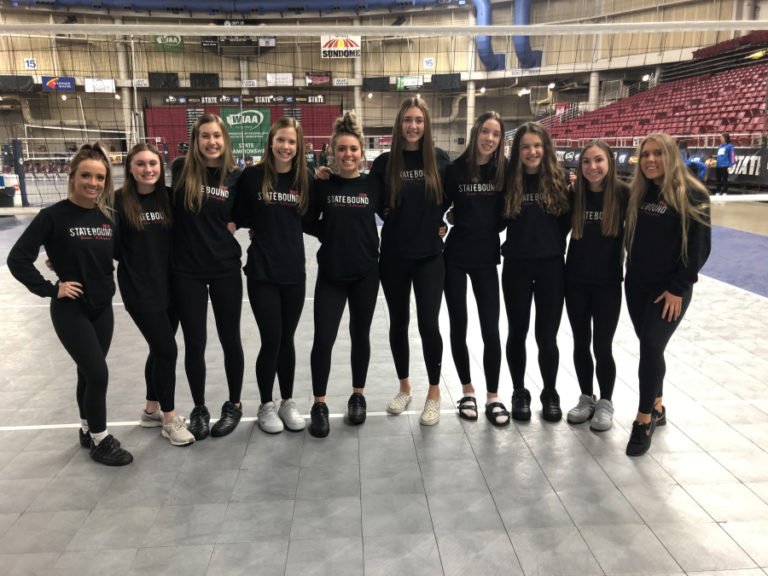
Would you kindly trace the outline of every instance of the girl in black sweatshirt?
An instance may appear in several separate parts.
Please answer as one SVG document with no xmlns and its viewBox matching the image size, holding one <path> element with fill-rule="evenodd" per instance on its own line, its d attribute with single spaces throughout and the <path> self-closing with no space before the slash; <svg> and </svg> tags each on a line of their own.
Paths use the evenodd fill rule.
<svg viewBox="0 0 768 576">
<path fill-rule="evenodd" d="M 532 300 L 536 306 L 535 335 L 539 353 L 538 358 L 543 384 L 541 396 L 543 418 L 548 421 L 558 421 L 562 416 L 558 394 L 555 388 L 559 359 L 559 352 L 556 339 L 562 314 L 564 298 L 564 262 L 565 240 L 569 226 L 569 206 L 565 176 L 558 163 L 550 136 L 540 124 L 531 121 L 518 128 L 513 139 L 510 163 L 510 173 L 506 180 L 505 206 L 504 215 L 508 220 L 506 240 L 501 249 L 504 256 L 502 283 L 508 323 L 508 334 L 506 353 L 513 383 L 512 418 L 519 420 L 530 420 L 530 394 L 525 387 L 526 349 L 525 345 L 530 321 Z"/>
<path fill-rule="evenodd" d="M 311 355 L 311 365 L 314 400 L 309 431 L 315 437 L 325 437 L 329 432 L 328 410 L 325 400 L 333 347 L 345 305 L 349 303 L 352 381 L 353 392 L 348 401 L 348 423 L 357 425 L 365 422 L 367 405 L 363 394 L 370 357 L 370 331 L 379 287 L 378 258 L 378 232 L 375 218 L 380 206 L 380 181 L 360 175 L 359 171 L 364 153 L 364 136 L 354 114 L 348 113 L 336 120 L 331 140 L 331 164 L 334 174 L 327 180 L 316 180 L 310 210 L 314 233 L 320 238 L 321 246 L 317 254 L 318 274 L 315 286 L 314 315 L 314 337 Z"/>
<path fill-rule="evenodd" d="M 261 336 L 261 345 L 256 364 L 256 375 L 261 401 L 258 413 L 258 425 L 267 433 L 279 433 L 286 427 L 294 432 L 304 429 L 305 423 L 292 399 L 295 369 L 294 335 L 304 306 L 306 280 L 303 235 L 303 216 L 308 212 L 309 188 L 302 126 L 294 118 L 281 118 L 271 126 L 263 160 L 256 166 L 245 168 L 238 182 L 238 199 L 235 210 L 235 220 L 238 226 L 250 228 L 253 233 L 245 269 L 249 299 Z M 278 378 L 282 403 L 278 408 L 273 400 L 274 376 Z"/>
<path fill-rule="evenodd" d="M 469 357 L 466 340 L 467 334 L 467 277 L 471 278 L 484 346 L 483 363 L 487 391 L 486 416 L 494 426 L 507 426 L 510 421 L 509 414 L 498 398 L 498 385 L 501 361 L 501 349 L 499 331 L 500 296 L 497 266 L 500 262 L 500 244 L 499 237 L 506 165 L 503 148 L 504 122 L 497 112 L 486 112 L 477 118 L 472 128 L 467 149 L 446 171 L 444 189 L 447 201 L 452 202 L 452 219 L 456 222 L 446 240 L 444 255 L 446 269 L 445 294 L 450 323 L 450 337 L 452 353 L 464 394 L 458 405 L 460 417 L 471 420 L 478 419 L 478 410 L 470 373 Z"/>
<path fill-rule="evenodd" d="M 666 370 L 664 351 L 691 301 L 693 285 L 710 252 L 711 244 L 711 229 L 709 213 L 709 193 L 686 168 L 673 140 L 667 134 L 650 134 L 642 141 L 638 149 L 639 162 L 630 192 L 626 221 L 627 272 L 625 286 L 628 311 L 640 343 L 639 376 L 639 405 L 626 452 L 630 456 L 640 456 L 649 449 L 655 427 L 666 424 L 666 410 L 662 403 L 663 382 Z"/>
<path fill-rule="evenodd" d="M 145 365 L 146 405 L 140 419 L 141 427 L 162 427 L 162 435 L 170 440 L 172 445 L 181 446 L 194 442 L 194 437 L 186 428 L 183 418 L 175 414 L 174 398 L 175 392 L 177 348 L 175 338 L 178 320 L 171 308 L 171 265 L 172 217 L 170 191 L 165 184 L 164 162 L 158 149 L 150 144 L 140 143 L 133 147 L 126 158 L 124 186 L 116 192 L 115 204 L 120 233 L 117 239 L 115 257 L 119 262 L 117 277 L 125 308 L 149 345 L 149 354 Z"/>
<path fill-rule="evenodd" d="M 612 353 L 612 345 L 621 310 L 621 284 L 623 276 L 623 233 L 628 187 L 617 179 L 615 158 L 612 151 L 605 142 L 595 140 L 582 149 L 573 189 L 571 234 L 566 261 L 566 280 L 565 301 L 574 341 L 573 359 L 581 394 L 577 405 L 567 413 L 568 423 L 576 424 L 591 420 L 590 429 L 603 432 L 611 427 L 613 413 L 612 394 L 615 382 L 616 368 Z M 597 401 L 593 394 L 593 378 L 596 373 L 601 398 Z M 594 364 L 589 346 L 594 348 Z"/>
<path fill-rule="evenodd" d="M 172 262 L 173 266 L 173 298 L 183 332 L 185 344 L 185 368 L 195 406 L 190 414 L 188 428 L 196 440 L 229 434 L 237 427 L 242 415 L 240 400 L 244 368 L 244 360 L 240 334 L 240 321 L 242 304 L 241 249 L 235 238 L 231 212 L 237 195 L 233 185 L 240 174 L 233 157 L 231 140 L 222 119 L 213 114 L 205 114 L 196 120 L 192 129 L 189 150 L 185 158 L 176 160 L 172 166 L 174 214 Z M 221 418 L 209 429 L 210 414 L 205 402 L 206 367 L 204 358 L 207 335 L 207 304 L 210 297 L 222 350 L 230 398 L 222 406 Z"/>
<path fill-rule="evenodd" d="M 411 399 L 408 332 L 409 323 L 411 286 L 415 295 L 419 330 L 430 387 L 420 421 L 424 425 L 435 425 L 440 419 L 440 396 L 439 383 L 442 355 L 442 344 L 438 320 L 445 274 L 442 252 L 443 245 L 439 232 L 446 207 L 440 176 L 449 162 L 447 154 L 433 145 L 429 109 L 420 97 L 406 99 L 401 105 L 393 129 L 391 151 L 378 156 L 371 167 L 370 176 L 381 180 L 384 193 L 384 206 L 388 213 L 383 225 L 381 237 L 380 277 L 390 316 L 389 340 L 399 380 L 399 392 L 388 405 L 387 411 L 396 415 L 403 412 Z"/>
<path fill-rule="evenodd" d="M 77 365 L 77 401 L 81 420 L 80 445 L 90 448 L 91 458 L 100 463 L 116 466 L 129 464 L 134 459 L 107 430 L 106 401 L 108 370 L 106 359 L 113 332 L 112 298 L 114 294 L 113 263 L 115 228 L 114 224 L 111 164 L 105 151 L 99 144 L 85 145 L 79 149 L 70 163 L 68 198 L 40 211 L 12 248 L 7 259 L 10 272 L 33 293 L 51 299 L 50 314 L 56 333 L 65 348 Z M 56 285 L 45 279 L 34 265 L 41 246 L 45 247 L 48 258 L 59 279 Z"/>
</svg>

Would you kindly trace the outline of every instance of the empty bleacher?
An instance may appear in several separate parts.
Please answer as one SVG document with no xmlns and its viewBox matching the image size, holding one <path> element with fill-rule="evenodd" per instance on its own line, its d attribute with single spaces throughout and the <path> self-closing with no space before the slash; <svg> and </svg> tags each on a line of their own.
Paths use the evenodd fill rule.
<svg viewBox="0 0 768 576">
<path fill-rule="evenodd" d="M 559 144 L 580 145 L 585 141 L 598 137 L 618 142 L 654 132 L 665 132 L 675 136 L 709 136 L 712 144 L 719 133 L 728 132 L 736 145 L 749 146 L 757 140 L 764 127 L 768 63 L 736 68 L 715 74 L 708 73 L 668 82 L 577 117 L 560 122 L 556 116 L 542 121 Z"/>
</svg>

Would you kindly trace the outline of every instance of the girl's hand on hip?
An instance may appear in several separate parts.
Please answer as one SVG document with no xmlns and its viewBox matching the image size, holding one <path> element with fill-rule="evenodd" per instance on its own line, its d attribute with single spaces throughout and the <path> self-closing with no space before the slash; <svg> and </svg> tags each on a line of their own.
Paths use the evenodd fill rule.
<svg viewBox="0 0 768 576">
<path fill-rule="evenodd" d="M 81 283 L 73 281 L 68 282 L 64 281 L 58 283 L 58 298 L 69 298 L 75 300 L 83 294 L 82 285 Z"/>
</svg>

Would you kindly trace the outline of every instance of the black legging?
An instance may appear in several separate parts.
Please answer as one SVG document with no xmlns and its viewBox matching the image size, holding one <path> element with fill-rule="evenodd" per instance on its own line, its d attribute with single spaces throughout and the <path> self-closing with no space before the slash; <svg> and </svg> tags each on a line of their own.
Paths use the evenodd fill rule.
<svg viewBox="0 0 768 576">
<path fill-rule="evenodd" d="M 640 353 L 638 373 L 639 381 L 639 395 L 638 412 L 651 415 L 655 399 L 663 395 L 663 382 L 666 370 L 664 355 L 667 344 L 683 318 L 692 297 L 692 288 L 688 288 L 682 295 L 681 313 L 677 321 L 669 322 L 661 317 L 664 301 L 653 303 L 665 290 L 664 286 L 654 285 L 648 286 L 629 280 L 625 284 L 626 300 L 629 314 L 640 343 Z"/>
<path fill-rule="evenodd" d="M 292 398 L 295 372 L 295 358 L 294 335 L 300 319 L 305 299 L 305 282 L 286 285 L 253 281 L 249 277 L 247 284 L 250 303 L 260 334 L 261 346 L 256 363 L 256 376 L 262 404 L 273 400 L 273 390 L 275 375 L 277 375 L 282 400 Z"/>
<path fill-rule="evenodd" d="M 445 298 L 450 321 L 450 340 L 453 359 L 462 385 L 470 384 L 471 380 L 469 356 L 466 340 L 468 320 L 467 303 L 467 275 L 471 280 L 477 306 L 482 339 L 484 344 L 483 363 L 487 392 L 495 394 L 498 390 L 501 360 L 501 348 L 499 330 L 500 301 L 498 272 L 496 267 L 472 268 L 463 268 L 446 263 L 445 282 Z"/>
<path fill-rule="evenodd" d="M 370 359 L 370 330 L 375 308 L 379 285 L 379 270 L 375 267 L 372 271 L 364 277 L 351 282 L 333 282 L 325 278 L 320 270 L 315 286 L 314 317 L 314 337 L 311 355 L 311 364 L 313 395 L 317 397 L 325 397 L 331 364 L 332 351 L 346 303 L 349 302 L 349 329 L 351 341 L 352 388 L 364 388 Z"/>
<path fill-rule="evenodd" d="M 175 396 L 177 348 L 175 335 L 179 322 L 175 313 L 171 309 L 139 312 L 128 310 L 129 314 L 149 346 L 149 352 L 145 365 L 146 400 L 160 403 L 161 410 L 165 412 L 175 411 L 174 400 Z"/>
<path fill-rule="evenodd" d="M 573 282 L 566 282 L 565 303 L 574 339 L 573 360 L 578 382 L 582 394 L 589 396 L 593 395 L 593 373 L 597 376 L 601 399 L 611 400 L 615 383 L 616 367 L 612 352 L 613 339 L 619 320 L 622 296 L 620 282 L 596 285 Z M 594 350 L 594 365 L 590 348 L 591 344 Z"/>
<path fill-rule="evenodd" d="M 210 296 L 219 339 L 223 350 L 225 370 L 229 391 L 229 402 L 240 403 L 244 369 L 244 358 L 240 334 L 240 323 L 242 304 L 242 280 L 239 274 L 227 277 L 205 280 L 176 276 L 173 283 L 174 301 L 183 332 L 185 345 L 185 370 L 195 406 L 205 405 L 206 366 L 204 357 L 207 339 L 207 312 L 208 296 Z"/>
<path fill-rule="evenodd" d="M 412 284 L 416 302 L 417 318 L 423 353 L 430 385 L 439 385 L 443 346 L 439 330 L 439 314 L 444 283 L 445 269 L 442 255 L 416 260 L 401 259 L 382 255 L 380 259 L 380 272 L 381 282 L 389 310 L 390 325 L 389 336 L 390 345 L 398 377 L 401 380 L 409 377 L 409 343 L 408 332 L 410 317 L 410 297 Z"/>
<path fill-rule="evenodd" d="M 508 323 L 508 337 L 506 347 L 506 354 L 514 389 L 523 389 L 526 364 L 526 339 L 530 322 L 532 299 L 536 305 L 535 336 L 538 348 L 538 360 L 544 388 L 555 389 L 559 358 L 559 350 L 557 344 L 557 334 L 561 320 L 564 298 L 564 263 L 561 257 L 544 259 L 529 260 L 521 259 L 505 259 L 502 274 L 502 286 Z"/>
<path fill-rule="evenodd" d="M 55 332 L 66 350 L 77 365 L 77 389 L 76 394 L 80 417 L 88 422 L 89 432 L 96 434 L 105 431 L 107 426 L 106 415 L 106 397 L 108 382 L 108 370 L 106 358 L 112 339 L 114 324 L 113 310 L 111 304 L 95 309 L 88 308 L 78 301 L 66 298 L 52 298 L 50 308 L 50 312 Z"/>
<path fill-rule="evenodd" d="M 728 167 L 716 167 L 716 192 L 728 193 Z"/>
</svg>

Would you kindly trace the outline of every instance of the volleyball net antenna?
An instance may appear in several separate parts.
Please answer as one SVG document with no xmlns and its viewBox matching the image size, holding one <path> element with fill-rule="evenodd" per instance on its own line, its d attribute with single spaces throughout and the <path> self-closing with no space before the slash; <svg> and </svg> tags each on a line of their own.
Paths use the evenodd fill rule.
<svg viewBox="0 0 768 576">
<path fill-rule="evenodd" d="M 271 122 L 285 115 L 302 123 L 305 141 L 318 155 L 329 142 L 334 119 L 346 111 L 355 111 L 364 129 L 367 161 L 390 146 L 394 119 L 402 99 L 419 94 L 430 106 L 435 144 L 456 158 L 465 148 L 474 117 L 493 109 L 503 116 L 508 140 L 519 123 L 540 120 L 550 131 L 563 155 L 598 136 L 620 149 L 630 150 L 649 132 L 664 131 L 687 141 L 692 151 L 716 149 L 719 133 L 728 132 L 738 147 L 754 151 L 765 149 L 768 57 L 768 21 L 713 21 L 615 24 L 575 24 L 516 26 L 476 26 L 472 10 L 411 14 L 398 26 L 395 14 L 380 14 L 356 20 L 361 25 L 349 26 L 349 19 L 326 18 L 322 24 L 217 26 L 142 23 L 124 16 L 120 25 L 105 15 L 68 17 L 65 11 L 44 18 L 63 20 L 61 24 L 31 24 L 6 13 L 0 35 L 0 142 L 5 191 L 15 175 L 21 187 L 10 208 L 40 207 L 66 197 L 69 159 L 80 144 L 100 140 L 112 154 L 116 187 L 122 185 L 125 153 L 138 141 L 156 145 L 168 163 L 187 152 L 191 125 L 204 113 L 218 113 L 227 125 L 238 161 L 244 166 L 260 160 Z"/>
</svg>

